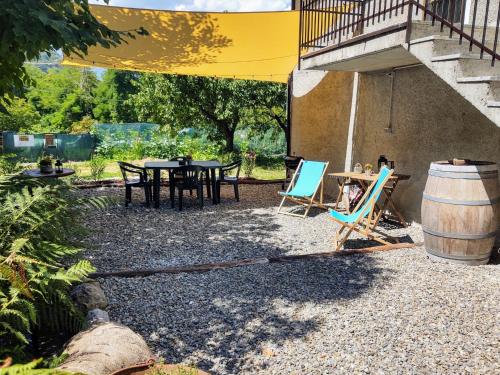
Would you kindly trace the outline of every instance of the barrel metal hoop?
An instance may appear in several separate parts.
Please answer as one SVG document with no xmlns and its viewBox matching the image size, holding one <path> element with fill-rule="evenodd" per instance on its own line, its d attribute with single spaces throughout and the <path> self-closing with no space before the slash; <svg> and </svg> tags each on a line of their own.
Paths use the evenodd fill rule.
<svg viewBox="0 0 500 375">
<path fill-rule="evenodd" d="M 442 198 L 432 196 L 424 193 L 423 195 L 423 199 L 439 203 L 455 205 L 470 206 L 487 206 L 494 205 L 500 202 L 500 197 L 497 197 L 490 200 L 480 200 L 472 201 L 458 200 Z"/>
<path fill-rule="evenodd" d="M 497 231 L 492 232 L 488 233 L 476 234 L 468 234 L 448 232 L 438 232 L 426 227 L 422 227 L 423 232 L 437 237 L 457 239 L 468 240 L 478 240 L 492 238 L 496 237 Z"/>
<path fill-rule="evenodd" d="M 479 180 L 490 179 L 494 179 L 498 178 L 498 171 L 491 171 L 476 173 L 468 173 L 452 172 L 448 172 L 438 171 L 430 169 L 428 172 L 429 175 L 435 177 L 439 177 L 453 179 Z"/>
<path fill-rule="evenodd" d="M 479 257 L 476 255 L 455 255 L 445 254 L 439 251 L 433 250 L 435 249 L 430 249 L 426 247 L 426 250 L 428 253 L 437 257 L 454 260 L 471 260 L 480 261 L 489 260 L 490 256 L 490 254 L 489 254 L 485 256 Z"/>
</svg>

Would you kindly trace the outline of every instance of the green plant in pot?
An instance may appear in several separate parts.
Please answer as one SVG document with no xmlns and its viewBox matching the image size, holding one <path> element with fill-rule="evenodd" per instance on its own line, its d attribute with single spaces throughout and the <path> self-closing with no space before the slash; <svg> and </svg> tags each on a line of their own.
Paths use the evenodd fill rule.
<svg viewBox="0 0 500 375">
<path fill-rule="evenodd" d="M 53 173 L 53 160 L 52 156 L 48 155 L 43 155 L 38 162 L 41 174 L 42 173 Z"/>
</svg>

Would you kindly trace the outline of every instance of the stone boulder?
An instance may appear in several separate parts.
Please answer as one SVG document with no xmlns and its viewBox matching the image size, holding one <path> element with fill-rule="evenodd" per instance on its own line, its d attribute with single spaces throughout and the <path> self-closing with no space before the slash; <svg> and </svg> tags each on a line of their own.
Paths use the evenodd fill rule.
<svg viewBox="0 0 500 375">
<path fill-rule="evenodd" d="M 85 313 L 91 310 L 96 309 L 105 309 L 108 305 L 108 301 L 99 283 L 95 281 L 91 282 L 87 282 L 79 285 L 72 290 L 71 296 L 76 305 Z"/>
<path fill-rule="evenodd" d="M 93 309 L 88 312 L 86 317 L 88 326 L 98 323 L 106 322 L 110 322 L 109 314 L 105 311 L 100 309 Z"/>
<path fill-rule="evenodd" d="M 148 361 L 153 355 L 143 338 L 127 327 L 116 323 L 108 322 L 101 322 L 93 325 L 85 331 L 83 331 L 73 337 L 66 346 L 64 352 L 69 355 L 62 365 L 57 368 L 61 370 L 89 375 L 107 375 L 123 368 Z"/>
</svg>

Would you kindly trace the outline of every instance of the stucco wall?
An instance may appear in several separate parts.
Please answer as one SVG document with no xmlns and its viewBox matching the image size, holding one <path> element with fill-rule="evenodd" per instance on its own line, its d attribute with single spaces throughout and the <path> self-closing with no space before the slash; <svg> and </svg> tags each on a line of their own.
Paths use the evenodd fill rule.
<svg viewBox="0 0 500 375">
<path fill-rule="evenodd" d="M 299 74 L 295 71 L 293 86 L 292 113 L 292 127 L 291 148 L 292 154 L 299 155 L 310 160 L 325 160 L 330 161 L 328 172 L 339 170 L 344 168 L 349 116 L 351 103 L 353 74 L 351 73 L 337 72 L 333 73 L 311 72 Z M 332 195 L 336 190 L 336 184 L 332 178 L 325 178 L 325 192 Z"/>
<path fill-rule="evenodd" d="M 461 157 L 479 160 L 489 160 L 500 163 L 500 129 L 486 118 L 468 102 L 424 66 L 395 71 L 394 76 L 394 86 L 392 108 L 390 103 L 391 91 L 391 77 L 384 73 L 361 74 L 356 122 L 354 131 L 353 162 L 371 163 L 375 165 L 380 154 L 384 154 L 396 163 L 396 172 L 410 174 L 412 179 L 400 183 L 394 197 L 398 205 L 409 220 L 420 220 L 421 195 L 424 190 L 428 167 L 431 161 Z M 351 100 L 352 74 L 330 72 L 318 85 L 307 94 L 292 101 L 292 151 L 312 159 L 329 160 L 334 170 L 343 171 Z M 294 85 L 307 77 L 295 77 Z M 392 132 L 385 130 L 391 121 Z M 328 193 L 335 194 L 331 183 Z"/>
</svg>

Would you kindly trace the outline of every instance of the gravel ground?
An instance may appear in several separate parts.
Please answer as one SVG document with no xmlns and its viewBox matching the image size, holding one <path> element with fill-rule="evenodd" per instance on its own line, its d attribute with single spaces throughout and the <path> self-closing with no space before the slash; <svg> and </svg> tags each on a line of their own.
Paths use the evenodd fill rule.
<svg viewBox="0 0 500 375">
<path fill-rule="evenodd" d="M 156 353 L 170 362 L 183 362 L 217 374 L 350 374 L 355 373 L 500 374 L 498 354 L 500 348 L 499 265 L 469 267 L 429 262 L 422 247 L 380 253 L 285 263 L 264 264 L 192 274 L 159 275 L 142 278 L 110 278 L 101 280 L 110 301 L 109 313 L 112 319 L 127 325 L 144 336 Z M 89 241 L 93 246 L 86 254 L 101 271 L 181 265 L 266 256 L 313 253 L 332 250 L 331 239 L 335 226 L 324 211 L 317 210 L 307 220 L 275 214 L 278 199 L 276 195 L 277 186 L 248 186 L 242 186 L 242 202 L 234 203 L 228 190 L 223 192 L 223 204 L 214 207 L 209 202 L 203 212 L 196 209 L 194 201 L 188 201 L 182 213 L 167 208 L 145 209 L 138 204 L 127 209 L 117 206 L 88 216 L 88 225 L 94 229 Z M 415 225 L 407 229 L 390 229 L 389 234 L 417 242 L 421 241 L 420 228 Z M 87 190 L 86 194 L 102 194 L 123 197 L 120 189 Z M 367 246 L 366 241 L 353 240 L 346 245 L 350 248 Z"/>
</svg>

